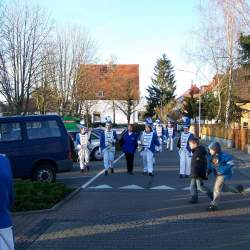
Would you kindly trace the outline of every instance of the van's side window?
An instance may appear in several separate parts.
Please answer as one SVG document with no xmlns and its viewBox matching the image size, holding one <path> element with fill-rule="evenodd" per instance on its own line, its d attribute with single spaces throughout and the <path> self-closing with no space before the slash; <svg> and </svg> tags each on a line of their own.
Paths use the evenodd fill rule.
<svg viewBox="0 0 250 250">
<path fill-rule="evenodd" d="M 22 140 L 21 129 L 20 123 L 14 123 L 11 122 L 7 123 L 1 123 L 0 126 L 0 142 L 16 141 L 21 140 Z"/>
<path fill-rule="evenodd" d="M 39 139 L 51 137 L 60 137 L 61 135 L 60 130 L 56 121 L 54 120 L 50 120 L 46 121 L 38 121 L 26 122 L 27 134 L 29 139 Z"/>
</svg>

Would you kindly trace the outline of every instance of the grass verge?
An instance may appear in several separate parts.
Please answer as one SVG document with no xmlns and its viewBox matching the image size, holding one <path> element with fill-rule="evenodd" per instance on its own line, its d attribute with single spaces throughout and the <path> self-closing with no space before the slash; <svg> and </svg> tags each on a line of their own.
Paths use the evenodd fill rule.
<svg viewBox="0 0 250 250">
<path fill-rule="evenodd" d="M 13 212 L 29 211 L 34 210 L 48 209 L 53 207 L 57 203 L 63 199 L 73 191 L 74 189 L 68 187 L 62 183 L 50 183 L 38 182 L 27 180 L 15 180 L 14 184 L 15 194 L 15 201 L 14 205 Z"/>
</svg>

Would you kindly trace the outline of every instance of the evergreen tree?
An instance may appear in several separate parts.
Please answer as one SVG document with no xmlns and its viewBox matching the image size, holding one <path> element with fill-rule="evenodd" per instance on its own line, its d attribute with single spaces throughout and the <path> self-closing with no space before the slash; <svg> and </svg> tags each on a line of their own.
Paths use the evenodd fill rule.
<svg viewBox="0 0 250 250">
<path fill-rule="evenodd" d="M 241 34 L 239 41 L 240 49 L 239 47 L 240 57 L 240 64 L 245 66 L 248 65 L 249 67 L 250 63 L 250 35 L 247 35 Z"/>
<path fill-rule="evenodd" d="M 165 54 L 163 54 L 161 58 L 158 59 L 156 65 L 154 69 L 154 76 L 151 78 L 152 84 L 147 88 L 148 96 L 146 97 L 147 101 L 147 115 L 149 116 L 153 116 L 156 114 L 155 111 L 156 108 L 160 108 L 162 110 L 165 105 L 171 101 L 174 97 L 174 93 L 176 89 L 175 82 L 175 76 L 173 67 L 170 60 L 169 60 Z"/>
</svg>

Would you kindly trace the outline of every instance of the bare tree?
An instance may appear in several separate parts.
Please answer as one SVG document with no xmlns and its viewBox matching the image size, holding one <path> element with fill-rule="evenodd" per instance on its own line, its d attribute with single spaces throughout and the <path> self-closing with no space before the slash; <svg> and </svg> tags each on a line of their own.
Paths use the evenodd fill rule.
<svg viewBox="0 0 250 250">
<path fill-rule="evenodd" d="M 78 72 L 81 64 L 85 64 L 93 62 L 95 59 L 96 51 L 96 47 L 95 43 L 85 31 L 79 27 L 69 27 L 66 31 L 62 32 L 58 32 L 57 36 L 56 47 L 57 64 L 56 73 L 57 76 L 56 81 L 56 86 L 60 93 L 60 113 L 63 114 L 67 112 L 73 113 L 74 107 L 78 105 L 75 101 L 75 95 L 77 95 L 75 86 L 76 86 Z"/>
<path fill-rule="evenodd" d="M 78 115 L 84 114 L 86 124 L 89 126 L 91 121 L 90 120 L 91 113 L 93 108 L 97 102 L 96 98 L 97 96 L 96 90 L 93 86 L 97 85 L 96 84 L 96 79 L 94 75 L 89 72 L 88 71 L 85 67 L 81 67 L 78 73 L 78 77 L 75 88 L 76 89 L 75 93 L 75 97 L 77 104 L 78 102 L 77 111 Z"/>
<path fill-rule="evenodd" d="M 13 1 L 8 5 L 3 7 L 1 14 L 2 18 L 2 22 L 0 28 L 0 92 L 7 102 L 12 114 L 19 114 L 27 112 L 31 91 L 34 84 L 34 79 L 38 78 L 40 65 L 43 63 L 43 48 L 46 43 L 52 28 L 51 22 L 46 13 L 38 7 L 27 3 L 28 2 L 21 3 L 21 1 Z"/>
<path fill-rule="evenodd" d="M 208 1 L 201 1 L 199 8 L 201 15 L 201 28 L 194 34 L 198 40 L 199 47 L 195 49 L 195 58 L 208 65 L 215 76 L 217 94 L 219 102 L 217 118 L 218 121 L 222 111 L 221 93 L 225 91 L 227 92 L 227 98 L 225 110 L 225 124 L 227 128 L 230 120 L 230 110 L 232 95 L 233 71 L 237 65 L 238 61 L 238 41 L 240 33 L 246 29 L 247 29 L 246 18 L 243 18 L 242 12 L 246 13 L 249 9 L 245 0 L 212 0 Z M 225 87 L 224 81 L 227 83 Z"/>
<path fill-rule="evenodd" d="M 136 109 L 139 104 L 139 94 L 137 89 L 134 85 L 134 83 L 132 80 L 128 79 L 123 81 L 119 90 L 119 98 L 120 100 L 115 102 L 116 107 L 122 111 L 126 117 L 127 118 L 127 122 L 130 123 L 131 117 L 136 111 Z"/>
</svg>

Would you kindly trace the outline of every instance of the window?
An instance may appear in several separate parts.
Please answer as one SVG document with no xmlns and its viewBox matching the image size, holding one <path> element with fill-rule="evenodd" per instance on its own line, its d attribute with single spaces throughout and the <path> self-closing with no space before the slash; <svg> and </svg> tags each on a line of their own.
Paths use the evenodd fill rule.
<svg viewBox="0 0 250 250">
<path fill-rule="evenodd" d="M 21 131 L 20 123 L 1 123 L 0 126 L 0 142 L 14 141 L 21 140 L 22 140 Z"/>
<path fill-rule="evenodd" d="M 98 93 L 98 97 L 104 97 L 105 95 L 104 96 L 104 91 L 99 91 Z"/>
<path fill-rule="evenodd" d="M 98 136 L 92 133 L 91 132 L 90 139 L 93 140 L 99 140 Z"/>
<path fill-rule="evenodd" d="M 108 68 L 106 64 L 104 67 L 103 65 L 100 69 L 100 72 L 103 73 L 107 73 L 108 72 Z"/>
<path fill-rule="evenodd" d="M 97 122 L 101 122 L 101 117 L 100 113 L 94 113 L 93 116 L 93 122 L 96 123 Z"/>
<path fill-rule="evenodd" d="M 60 130 L 56 121 L 54 120 L 50 120 L 48 121 L 38 121 L 28 122 L 26 123 L 27 133 L 29 139 L 38 139 L 52 137 L 60 137 L 61 135 Z"/>
</svg>

